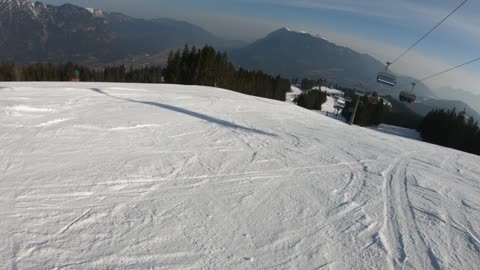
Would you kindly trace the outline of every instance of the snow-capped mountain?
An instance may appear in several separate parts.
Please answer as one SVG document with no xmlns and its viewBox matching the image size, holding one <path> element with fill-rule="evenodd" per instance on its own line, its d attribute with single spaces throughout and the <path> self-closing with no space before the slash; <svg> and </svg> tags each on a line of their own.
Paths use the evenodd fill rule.
<svg viewBox="0 0 480 270">
<path fill-rule="evenodd" d="M 34 62 L 39 61 L 62 62 L 70 61 L 81 62 L 89 61 L 94 62 L 111 61 L 134 55 L 141 55 L 161 52 L 162 50 L 181 47 L 186 43 L 193 44 L 217 43 L 222 41 L 200 27 L 185 22 L 166 19 L 147 20 L 134 18 L 118 13 L 113 13 L 67 4 L 56 6 L 28 0 L 0 0 L 0 60 L 12 60 L 18 62 Z"/>
<path fill-rule="evenodd" d="M 4 0 L 0 5 L 2 12 L 0 19 L 1 28 L 0 32 L 3 42 L 0 43 L 0 59 L 14 60 L 21 62 L 26 62 L 44 60 L 70 60 L 68 56 L 98 56 L 106 54 L 109 46 L 117 37 L 105 19 L 94 16 L 86 9 L 67 4 L 58 7 L 38 2 L 33 2 L 26 0 Z"/>
<path fill-rule="evenodd" d="M 84 8 L 88 11 L 93 15 L 96 17 L 104 17 L 103 11 L 101 10 L 90 8 Z"/>
<path fill-rule="evenodd" d="M 24 6 L 34 6 L 34 4 L 32 1 L 28 0 L 0 0 L 0 4 L 6 4 L 11 8 L 19 7 Z"/>
</svg>

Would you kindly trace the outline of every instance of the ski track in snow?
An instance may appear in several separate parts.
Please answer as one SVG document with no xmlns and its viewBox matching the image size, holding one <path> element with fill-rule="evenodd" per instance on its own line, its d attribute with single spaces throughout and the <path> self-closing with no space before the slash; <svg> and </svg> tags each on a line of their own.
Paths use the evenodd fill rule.
<svg viewBox="0 0 480 270">
<path fill-rule="evenodd" d="M 191 86 L 90 83 L 0 83 L 0 104 L 0 228 L 2 269 L 436 269 L 478 269 L 480 262 L 480 157 L 398 136 L 404 131 L 386 126 L 380 131 L 348 125 L 315 112 L 308 111 L 291 104 L 247 96 L 220 89 Z M 416 138 L 410 130 L 407 137 Z"/>
</svg>

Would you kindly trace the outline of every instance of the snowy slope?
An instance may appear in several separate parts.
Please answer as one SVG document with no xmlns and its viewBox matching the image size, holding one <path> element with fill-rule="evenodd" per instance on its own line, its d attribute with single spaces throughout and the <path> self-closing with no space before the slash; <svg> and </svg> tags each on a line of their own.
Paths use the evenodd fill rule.
<svg viewBox="0 0 480 270">
<path fill-rule="evenodd" d="M 291 91 L 286 93 L 286 100 L 287 102 L 295 104 L 293 101 L 295 98 L 299 96 L 302 92 L 303 91 L 299 88 L 293 85 L 291 87 Z"/>
<path fill-rule="evenodd" d="M 421 134 L 418 131 L 406 128 L 385 124 L 381 124 L 377 127 L 371 127 L 374 129 L 378 131 L 407 138 L 409 138 L 415 140 L 422 140 Z"/>
<path fill-rule="evenodd" d="M 335 89 L 326 87 L 324 86 L 322 86 L 321 89 L 321 91 L 332 94 L 335 94 L 343 97 L 344 96 L 344 92 L 340 90 Z"/>
<path fill-rule="evenodd" d="M 335 102 L 336 102 L 334 98 L 330 96 L 327 96 L 327 101 L 323 104 L 322 105 L 322 109 L 321 113 L 324 115 L 329 117 L 340 121 L 345 123 L 348 121 L 341 115 L 341 111 L 337 111 L 335 108 Z"/>
<path fill-rule="evenodd" d="M 0 83 L 0 238 L 0 260 L 6 269 L 400 269 L 478 269 L 480 261 L 480 157 L 410 139 L 345 124 L 291 104 L 258 98 L 214 88 L 166 85 L 63 83 Z"/>
</svg>

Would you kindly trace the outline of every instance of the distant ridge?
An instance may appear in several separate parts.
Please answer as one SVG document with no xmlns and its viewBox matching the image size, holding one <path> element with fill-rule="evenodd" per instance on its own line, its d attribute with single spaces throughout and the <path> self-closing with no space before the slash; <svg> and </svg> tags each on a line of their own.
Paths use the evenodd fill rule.
<svg viewBox="0 0 480 270">
<path fill-rule="evenodd" d="M 367 54 L 361 54 L 347 47 L 339 46 L 319 36 L 301 31 L 296 31 L 283 27 L 273 32 L 243 48 L 231 51 L 231 55 L 235 63 L 246 68 L 254 68 L 263 70 L 272 74 L 280 74 L 287 77 L 297 77 L 301 78 L 308 77 L 314 79 L 321 78 L 345 87 L 358 88 L 362 87 L 385 94 L 396 95 L 401 89 L 386 88 L 376 82 L 376 74 L 384 68 L 384 64 Z M 418 95 L 428 97 L 436 96 L 428 87 L 420 83 L 417 87 Z M 398 82 L 408 84 L 413 78 L 400 77 Z"/>
<path fill-rule="evenodd" d="M 221 46 L 225 41 L 197 26 L 186 22 L 168 19 L 156 19 L 150 20 L 138 19 L 119 13 L 113 13 L 67 4 L 57 6 L 26 0 L 0 0 L 0 9 L 2 13 L 0 17 L 0 60 L 10 60 L 22 63 L 29 63 L 38 61 L 61 62 L 72 61 L 82 63 L 93 63 L 110 62 L 138 55 L 163 53 L 168 54 L 169 49 L 183 47 L 186 43 L 203 45 L 207 43 Z"/>
</svg>

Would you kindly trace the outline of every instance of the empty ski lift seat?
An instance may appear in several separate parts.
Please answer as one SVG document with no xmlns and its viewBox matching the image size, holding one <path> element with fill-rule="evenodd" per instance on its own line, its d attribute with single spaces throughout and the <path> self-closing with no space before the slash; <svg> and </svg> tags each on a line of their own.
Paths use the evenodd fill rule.
<svg viewBox="0 0 480 270">
<path fill-rule="evenodd" d="M 379 72 L 377 76 L 377 81 L 384 84 L 391 86 L 396 86 L 397 82 L 396 76 L 393 75 L 385 72 Z"/>
</svg>

